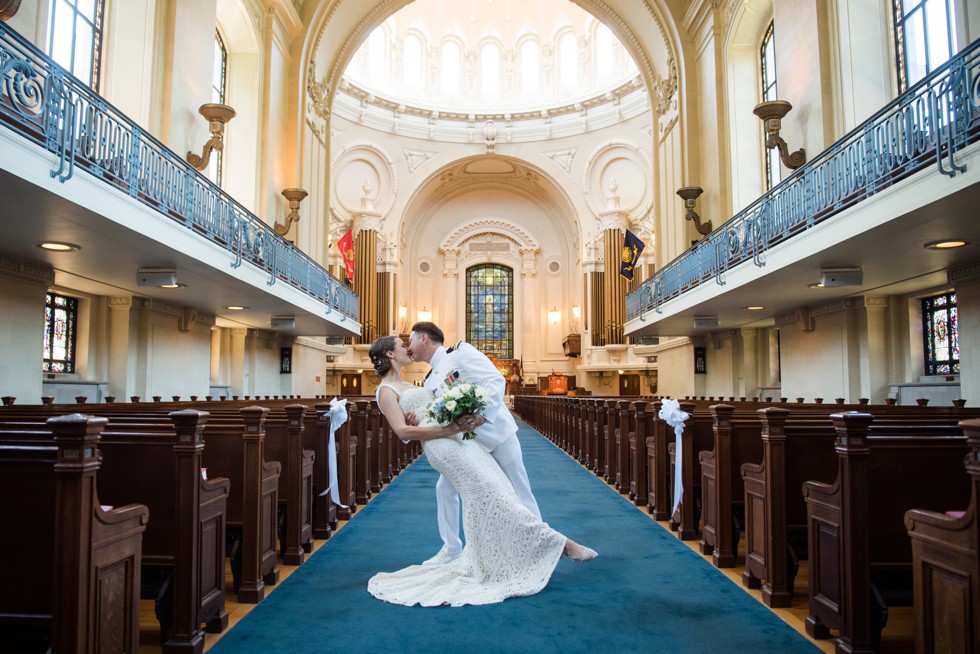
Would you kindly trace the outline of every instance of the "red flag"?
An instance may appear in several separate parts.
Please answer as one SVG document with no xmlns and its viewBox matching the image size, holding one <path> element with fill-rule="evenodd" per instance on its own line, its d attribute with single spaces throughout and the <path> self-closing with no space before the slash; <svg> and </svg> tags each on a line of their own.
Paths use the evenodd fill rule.
<svg viewBox="0 0 980 654">
<path fill-rule="evenodd" d="M 347 276 L 349 280 L 353 281 L 354 277 L 354 246 L 352 230 L 348 230 L 348 232 L 337 242 L 337 246 L 340 252 L 344 262 L 345 270 Z"/>
</svg>

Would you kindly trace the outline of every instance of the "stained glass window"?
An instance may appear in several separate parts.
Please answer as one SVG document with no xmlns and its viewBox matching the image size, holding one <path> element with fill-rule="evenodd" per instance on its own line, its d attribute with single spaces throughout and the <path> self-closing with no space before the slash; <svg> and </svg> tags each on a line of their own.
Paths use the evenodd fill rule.
<svg viewBox="0 0 980 654">
<path fill-rule="evenodd" d="M 960 373 L 959 356 L 957 303 L 955 292 L 922 299 L 925 347 L 925 371 L 927 375 L 951 375 Z"/>
<path fill-rule="evenodd" d="M 761 100 L 765 102 L 778 99 L 777 92 L 775 57 L 774 22 L 770 22 L 763 38 L 760 50 L 761 76 Z M 766 149 L 766 188 L 770 189 L 781 181 L 780 155 L 777 148 Z"/>
<path fill-rule="evenodd" d="M 505 266 L 493 264 L 486 264 L 468 268 L 466 275 L 466 307 L 467 311 L 466 340 L 479 350 L 486 354 L 493 354 L 502 359 L 512 359 L 514 350 L 513 331 L 513 270 Z"/>
<path fill-rule="evenodd" d="M 45 311 L 42 372 L 59 373 L 73 373 L 75 369 L 75 349 L 78 300 L 74 298 L 63 296 L 53 293 L 47 293 Z"/>
<path fill-rule="evenodd" d="M 905 91 L 949 59 L 955 51 L 955 17 L 953 0 L 893 0 L 895 27 L 895 45 L 897 64 L 899 93 Z"/>
<path fill-rule="evenodd" d="M 50 27 L 48 43 L 48 52 L 55 61 L 93 89 L 98 90 L 100 67 L 103 9 L 103 0 L 51 0 L 50 9 Z"/>
</svg>

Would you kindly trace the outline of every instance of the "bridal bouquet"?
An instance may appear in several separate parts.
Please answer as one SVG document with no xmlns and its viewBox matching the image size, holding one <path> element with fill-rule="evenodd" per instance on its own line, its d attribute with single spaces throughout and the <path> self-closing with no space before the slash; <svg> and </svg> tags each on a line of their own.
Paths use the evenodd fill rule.
<svg viewBox="0 0 980 654">
<path fill-rule="evenodd" d="M 460 380 L 458 371 L 449 374 L 443 384 L 446 389 L 444 393 L 430 404 L 427 410 L 428 416 L 437 423 L 444 425 L 454 421 L 465 415 L 476 414 L 486 408 L 490 398 L 488 391 L 476 385 Z M 476 432 L 466 432 L 462 436 L 463 440 L 476 439 Z"/>
</svg>

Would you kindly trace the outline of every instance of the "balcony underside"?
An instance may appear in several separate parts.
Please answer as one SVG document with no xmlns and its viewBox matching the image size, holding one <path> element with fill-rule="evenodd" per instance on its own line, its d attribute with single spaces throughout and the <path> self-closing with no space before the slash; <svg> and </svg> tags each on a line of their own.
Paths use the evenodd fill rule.
<svg viewBox="0 0 980 654">
<path fill-rule="evenodd" d="M 703 283 L 662 304 L 659 311 L 651 308 L 625 324 L 628 336 L 694 336 L 715 330 L 773 326 L 776 317 L 802 306 L 815 307 L 850 296 L 879 296 L 915 293 L 947 285 L 947 269 L 980 261 L 980 146 L 973 144 L 956 155 L 957 164 L 965 164 L 968 170 L 951 178 L 930 167 L 765 252 L 763 267 L 749 260 L 729 270 L 723 277 L 723 286 L 715 281 Z M 812 288 L 808 286 L 820 280 L 820 268 L 858 266 L 863 270 L 863 283 L 859 286 Z M 970 240 L 973 246 L 943 251 L 923 249 L 926 243 L 946 239 Z M 718 317 L 717 327 L 696 329 L 694 317 Z M 762 305 L 766 309 L 752 312 L 745 307 Z"/>
<path fill-rule="evenodd" d="M 307 293 L 280 280 L 269 286 L 270 275 L 245 261 L 236 269 L 232 253 L 80 170 L 65 184 L 51 178 L 50 171 L 56 167 L 56 157 L 5 129 L 0 129 L 0 224 L 3 230 L 0 254 L 26 263 L 47 264 L 54 268 L 56 286 L 101 296 L 137 296 L 160 299 L 170 304 L 216 315 L 218 327 L 270 329 L 272 316 L 291 316 L 296 326 L 274 330 L 279 334 L 298 336 L 351 336 L 360 333 L 360 324 L 316 300 Z M 148 268 L 176 268 L 178 280 L 184 287 L 173 289 L 137 286 L 137 269 Z M 66 241 L 81 246 L 78 252 L 52 253 L 33 247 L 37 241 Z M 228 311 L 225 306 L 248 306 L 247 311 Z"/>
</svg>

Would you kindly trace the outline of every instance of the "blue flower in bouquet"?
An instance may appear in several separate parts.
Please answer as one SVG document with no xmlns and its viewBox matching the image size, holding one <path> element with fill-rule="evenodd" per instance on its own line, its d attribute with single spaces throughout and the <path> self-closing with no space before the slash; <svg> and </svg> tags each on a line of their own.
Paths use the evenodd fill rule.
<svg viewBox="0 0 980 654">
<path fill-rule="evenodd" d="M 452 373 L 446 377 L 445 392 L 431 403 L 427 410 L 428 416 L 438 424 L 445 425 L 467 415 L 477 414 L 484 410 L 489 402 L 490 393 L 481 387 L 461 380 L 458 373 Z M 462 435 L 464 440 L 476 439 L 476 432 L 467 432 Z"/>
</svg>

